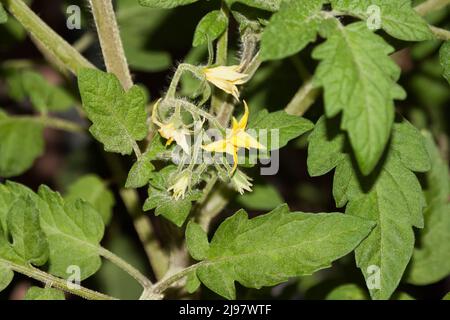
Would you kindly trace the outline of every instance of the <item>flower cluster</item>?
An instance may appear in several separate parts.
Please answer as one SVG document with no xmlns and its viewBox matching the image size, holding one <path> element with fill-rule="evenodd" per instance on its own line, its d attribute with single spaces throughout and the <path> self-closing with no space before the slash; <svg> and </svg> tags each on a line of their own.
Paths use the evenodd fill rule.
<svg viewBox="0 0 450 320">
<path fill-rule="evenodd" d="M 214 116 L 188 101 L 169 96 L 159 100 L 153 105 L 152 122 L 157 126 L 160 136 L 166 139 L 166 147 L 174 142 L 184 151 L 178 164 L 179 168 L 175 178 L 171 179 L 174 183 L 168 188 L 175 200 L 183 199 L 188 192 L 201 178 L 208 170 L 208 165 L 196 165 L 196 161 L 188 161 L 196 158 L 201 150 L 216 154 L 227 154 L 232 156 L 233 163 L 231 167 L 223 160 L 212 163 L 219 176 L 223 180 L 227 179 L 236 190 L 241 194 L 247 191 L 251 191 L 252 184 L 250 178 L 237 168 L 238 164 L 238 152 L 239 148 L 266 150 L 265 146 L 260 143 L 246 131 L 249 115 L 249 107 L 244 100 L 244 113 L 240 120 L 232 117 L 231 128 L 223 128 Z M 239 91 L 237 86 L 245 83 L 248 78 L 247 74 L 241 73 L 238 65 L 233 66 L 197 67 L 189 66 L 189 71 L 193 72 L 199 79 L 212 84 L 232 96 L 239 101 Z M 189 144 L 192 133 L 204 133 L 203 125 L 207 119 L 211 127 L 223 133 L 220 138 L 211 143 L 203 144 L 203 140 Z"/>
</svg>

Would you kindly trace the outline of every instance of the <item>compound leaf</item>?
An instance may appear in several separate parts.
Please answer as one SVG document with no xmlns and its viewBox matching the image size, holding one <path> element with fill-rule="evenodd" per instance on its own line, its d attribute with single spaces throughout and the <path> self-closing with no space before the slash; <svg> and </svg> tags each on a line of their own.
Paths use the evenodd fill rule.
<svg viewBox="0 0 450 320">
<path fill-rule="evenodd" d="M 333 261 L 349 253 L 368 235 L 374 224 L 370 221 L 338 213 L 320 214 L 311 214 L 299 212 L 290 213 L 288 208 L 285 204 L 269 213 L 249 220 L 246 212 L 241 210 L 223 222 L 219 227 L 212 238 L 206 258 L 196 271 L 198 277 L 202 283 L 215 292 L 228 299 L 235 299 L 235 293 L 234 281 L 237 281 L 248 288 L 260 288 L 264 286 L 272 286 L 285 281 L 292 277 L 311 274 L 316 271 L 330 266 Z M 203 237 L 200 241 L 205 242 Z"/>
</svg>

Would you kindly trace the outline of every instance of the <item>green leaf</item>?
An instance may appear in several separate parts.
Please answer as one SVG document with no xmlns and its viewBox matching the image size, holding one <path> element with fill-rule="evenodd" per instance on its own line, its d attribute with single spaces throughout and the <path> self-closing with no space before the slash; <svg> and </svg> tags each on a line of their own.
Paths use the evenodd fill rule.
<svg viewBox="0 0 450 320">
<path fill-rule="evenodd" d="M 206 259 L 208 254 L 209 248 L 209 244 L 206 232 L 202 228 L 201 226 L 191 221 L 187 224 L 186 233 L 186 242 L 188 250 L 190 254 L 194 259 L 199 261 Z"/>
<path fill-rule="evenodd" d="M 159 190 L 152 187 L 150 187 L 148 191 L 149 196 L 145 202 L 143 207 L 144 211 L 155 209 L 155 215 L 157 216 L 161 215 L 179 227 L 181 227 L 185 221 L 189 214 L 192 207 L 192 201 L 198 200 L 201 194 L 197 192 L 192 192 L 186 195 L 184 199 L 174 200 L 172 196 L 166 191 Z"/>
<path fill-rule="evenodd" d="M 155 168 L 151 162 L 145 157 L 142 157 L 135 162 L 130 170 L 125 186 L 127 188 L 137 188 L 145 186 L 148 182 L 152 173 Z"/>
<path fill-rule="evenodd" d="M 169 9 L 174 8 L 180 6 L 187 5 L 199 1 L 197 0 L 139 0 L 139 4 L 143 6 L 145 6 L 153 8 L 158 8 Z"/>
<path fill-rule="evenodd" d="M 405 167 L 412 171 L 419 172 L 426 172 L 431 169 L 430 156 L 426 146 L 425 140 L 423 136 L 412 124 L 405 120 L 403 122 L 394 124 L 393 128 L 391 148 L 392 150 L 400 160 Z"/>
<path fill-rule="evenodd" d="M 342 152 L 343 148 L 344 148 L 345 136 L 341 134 L 334 120 L 329 122 L 323 115 L 318 121 L 309 137 L 307 165 L 310 176 L 314 177 L 324 175 L 333 169 L 343 160 L 345 156 Z"/>
<path fill-rule="evenodd" d="M 282 0 L 225 0 L 225 1 L 228 5 L 230 7 L 235 3 L 241 3 L 248 6 L 256 8 L 273 12 L 278 10 L 280 7 L 281 2 L 282 4 Z"/>
<path fill-rule="evenodd" d="M 315 41 L 320 24 L 323 20 L 323 16 L 320 11 L 325 0 L 311 0 L 309 1 L 288 1 L 283 4 L 278 12 L 274 14 L 270 20 L 269 24 L 264 31 L 261 42 L 261 56 L 262 60 L 280 59 L 294 54 L 300 51 L 309 43 Z"/>
<path fill-rule="evenodd" d="M 41 199 L 46 202 L 48 209 L 41 212 L 41 225 L 47 237 L 50 251 L 49 264 L 49 272 L 64 279 L 71 275 L 67 273 L 68 266 L 78 266 L 81 272 L 80 275 L 82 280 L 87 278 L 93 274 L 100 268 L 101 262 L 99 254 L 99 243 L 103 236 L 104 230 L 104 224 L 101 216 L 90 204 L 80 199 L 65 201 L 57 192 L 53 192 L 47 186 L 41 186 L 38 193 Z"/>
<path fill-rule="evenodd" d="M 65 300 L 65 297 L 63 292 L 57 289 L 51 288 L 30 287 L 32 288 L 29 288 L 24 298 L 24 300 Z"/>
<path fill-rule="evenodd" d="M 10 91 L 9 93 L 12 98 L 19 102 L 28 97 L 32 105 L 39 111 L 44 113 L 50 111 L 66 111 L 75 104 L 74 99 L 62 88 L 49 83 L 39 72 L 31 71 L 13 70 L 7 77 L 8 87 Z"/>
<path fill-rule="evenodd" d="M 326 300 L 367 300 L 367 298 L 365 292 L 358 286 L 354 284 L 343 284 L 345 285 L 341 285 L 334 289 L 326 296 Z"/>
<path fill-rule="evenodd" d="M 433 34 L 427 23 L 411 6 L 411 0 L 332 0 L 331 2 L 334 10 L 345 12 L 355 15 L 363 19 L 368 19 L 370 23 L 374 15 L 375 11 L 371 10 L 370 6 L 375 5 L 380 9 L 380 19 L 381 27 L 390 35 L 396 38 L 407 41 L 421 41 L 434 39 Z"/>
<path fill-rule="evenodd" d="M 8 16 L 4 8 L 3 7 L 3 6 L 0 2 L 0 24 L 6 23 L 8 20 Z"/>
<path fill-rule="evenodd" d="M 394 124 L 391 142 L 388 152 L 376 172 L 366 177 L 362 175 L 348 155 L 342 153 L 336 167 L 334 179 L 333 193 L 338 207 L 344 207 L 347 203 L 346 214 L 377 221 L 377 226 L 355 251 L 357 264 L 362 271 L 368 283 L 372 283 L 379 272 L 380 287 L 369 290 L 373 299 L 388 299 L 396 289 L 412 255 L 414 244 L 414 233 L 411 226 L 423 227 L 423 217 L 422 212 L 425 202 L 419 181 L 410 168 L 423 169 L 429 168 L 428 159 L 423 153 L 424 147 L 418 144 L 425 143 L 417 130 L 407 123 Z M 309 152 L 318 153 L 315 149 L 320 149 L 333 142 L 328 141 L 320 141 L 320 139 L 328 139 L 325 135 L 313 133 L 310 141 Z M 323 131 L 325 124 L 315 126 L 315 130 Z M 329 169 L 335 164 L 330 161 L 324 168 Z M 405 142 L 412 137 L 416 137 L 417 142 Z M 333 139 L 342 139 L 340 133 Z M 409 159 L 409 165 L 404 164 L 405 159 Z M 412 148 L 417 147 L 415 157 Z M 331 152 L 340 154 L 337 148 Z M 308 159 L 308 165 L 313 162 Z M 410 145 L 400 146 L 405 143 Z"/>
<path fill-rule="evenodd" d="M 214 10 L 205 15 L 200 21 L 195 30 L 193 42 L 193 46 L 196 47 L 206 43 L 211 42 L 220 37 L 221 35 L 226 29 L 228 25 L 228 19 L 222 11 L 218 10 Z"/>
<path fill-rule="evenodd" d="M 269 213 L 249 220 L 246 212 L 241 210 L 220 225 L 211 241 L 207 259 L 197 269 L 197 275 L 202 283 L 215 292 L 228 299 L 235 299 L 234 280 L 248 288 L 260 288 L 264 286 L 272 286 L 285 281 L 292 277 L 311 274 L 316 271 L 330 266 L 333 261 L 351 252 L 367 235 L 374 226 L 373 222 L 358 218 L 337 213 L 322 214 L 311 214 L 299 212 L 290 213 L 287 206 L 281 206 Z"/>
<path fill-rule="evenodd" d="M 30 196 L 26 197 L 22 196 L 14 201 L 8 213 L 7 220 L 8 233 L 11 235 L 13 241 L 11 245 L 14 250 L 25 262 L 40 266 L 47 262 L 49 255 L 49 247 L 45 235 L 40 226 L 39 219 L 39 210 L 37 206 Z"/>
<path fill-rule="evenodd" d="M 426 137 L 426 143 L 428 151 L 432 160 L 431 169 L 427 174 L 425 178 L 425 184 L 426 186 L 425 195 L 428 205 L 424 213 L 425 221 L 425 229 L 421 230 L 419 235 L 420 239 L 420 245 L 414 252 L 410 267 L 410 272 L 408 278 L 408 282 L 416 285 L 426 285 L 437 282 L 442 279 L 450 275 L 450 206 L 447 199 L 450 195 L 450 180 L 448 164 L 442 157 L 431 135 L 427 132 Z"/>
<path fill-rule="evenodd" d="M 156 159 L 157 155 L 162 152 L 166 150 L 165 145 L 160 136 L 155 136 L 152 140 L 147 149 L 140 159 L 135 162 L 129 172 L 125 186 L 127 188 L 137 188 L 145 186 L 148 183 L 152 176 L 155 168 L 150 161 Z"/>
<path fill-rule="evenodd" d="M 86 112 L 89 119 L 93 122 L 90 131 L 96 139 L 103 143 L 106 151 L 124 154 L 130 154 L 136 146 L 136 142 L 145 138 L 147 133 L 145 102 L 145 95 L 141 88 L 134 86 L 126 92 L 122 88 L 118 79 L 112 74 L 92 69 L 81 69 L 78 75 L 78 83 L 83 104 L 83 108 Z"/>
<path fill-rule="evenodd" d="M 443 75 L 445 79 L 447 79 L 450 85 L 450 41 L 446 41 L 442 46 L 440 50 L 440 62 L 442 66 L 443 70 Z"/>
<path fill-rule="evenodd" d="M 11 282 L 12 281 L 14 276 L 14 272 L 8 267 L 1 262 L 0 263 L 0 292 L 4 290 Z M 0 257 L 1 259 L 1 255 Z"/>
<path fill-rule="evenodd" d="M 335 27 L 325 43 L 315 48 L 313 58 L 321 60 L 314 78 L 316 84 L 324 87 L 325 108 L 327 117 L 333 117 L 342 111 L 342 128 L 347 131 L 359 165 L 363 174 L 367 175 L 373 170 L 380 159 L 389 138 L 394 118 L 394 109 L 393 98 L 403 98 L 403 91 L 396 83 L 400 75 L 400 69 L 388 55 L 393 52 L 393 48 L 386 43 L 382 38 L 372 33 L 364 23 L 354 23 L 343 27 L 339 25 Z"/>
<path fill-rule="evenodd" d="M 68 187 L 68 192 L 64 199 L 70 201 L 74 201 L 77 199 L 81 199 L 91 204 L 100 214 L 105 224 L 108 224 L 112 215 L 112 209 L 115 203 L 114 196 L 103 181 L 96 175 L 89 174 L 82 177 L 77 180 Z"/>
<path fill-rule="evenodd" d="M 193 293 L 198 290 L 199 286 L 200 288 L 201 283 L 197 276 L 195 271 L 191 271 L 187 276 L 186 284 L 186 288 L 187 292 L 192 294 Z"/>
<path fill-rule="evenodd" d="M 287 114 L 285 111 L 280 111 L 269 113 L 266 109 L 262 109 L 255 117 L 251 119 L 248 126 L 250 130 L 256 130 L 255 134 L 267 135 L 267 143 L 260 141 L 269 150 L 276 150 L 286 146 L 288 142 L 313 129 L 314 126 L 312 122 L 304 118 Z M 273 140 L 273 135 L 277 139 Z M 265 131 L 258 132 L 260 130 L 266 130 Z"/>
<path fill-rule="evenodd" d="M 404 292 L 399 292 L 396 298 L 396 300 L 416 300 L 412 296 Z"/>
<path fill-rule="evenodd" d="M 276 188 L 272 185 L 266 185 L 258 184 L 253 187 L 253 191 L 244 194 L 237 197 L 237 202 L 247 209 L 254 210 L 271 210 L 284 203 L 284 201 L 282 197 Z"/>
<path fill-rule="evenodd" d="M 450 292 L 448 293 L 444 296 L 442 300 L 450 300 Z"/>
<path fill-rule="evenodd" d="M 19 175 L 30 168 L 36 159 L 43 154 L 44 150 L 43 129 L 43 125 L 31 119 L 23 119 L 11 117 L 0 111 L 0 177 L 10 177 Z"/>
</svg>

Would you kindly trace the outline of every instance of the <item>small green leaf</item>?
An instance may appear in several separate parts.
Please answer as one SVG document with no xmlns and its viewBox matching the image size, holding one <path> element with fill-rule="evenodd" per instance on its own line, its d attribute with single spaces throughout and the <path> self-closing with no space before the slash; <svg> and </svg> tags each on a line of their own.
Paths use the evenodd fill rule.
<svg viewBox="0 0 450 320">
<path fill-rule="evenodd" d="M 237 202 L 241 204 L 244 207 L 251 210 L 273 210 L 278 206 L 284 203 L 284 201 L 282 197 L 276 188 L 272 185 L 266 185 L 258 184 L 254 186 L 252 192 L 245 193 L 237 197 Z"/>
<path fill-rule="evenodd" d="M 285 1 L 278 12 L 274 14 L 270 20 L 269 24 L 264 31 L 261 42 L 261 56 L 262 60 L 280 59 L 294 54 L 300 51 L 309 43 L 315 41 L 320 24 L 324 20 L 320 11 L 325 0 L 311 0 L 309 1 Z"/>
<path fill-rule="evenodd" d="M 1 262 L 0 263 L 0 292 L 4 290 L 11 282 L 14 276 L 14 272 L 8 267 Z M 1 258 L 1 253 L 0 255 L 0 260 Z"/>
<path fill-rule="evenodd" d="M 6 23 L 8 20 L 8 16 L 4 8 L 3 7 L 2 3 L 0 3 L 0 24 Z"/>
<path fill-rule="evenodd" d="M 145 186 L 149 182 L 151 174 L 155 168 L 148 158 L 144 155 L 134 163 L 128 175 L 127 180 L 125 186 L 127 188 L 139 188 Z"/>
<path fill-rule="evenodd" d="M 316 84 L 324 87 L 325 110 L 327 117 L 333 117 L 342 111 L 343 115 L 341 127 L 347 131 L 359 166 L 363 174 L 367 175 L 374 169 L 381 157 L 389 139 L 394 118 L 394 106 L 393 99 L 403 98 L 403 92 L 396 82 L 400 75 L 400 69 L 388 55 L 393 52 L 393 48 L 380 37 L 371 32 L 364 23 L 358 22 L 342 27 L 340 24 L 334 27 L 326 42 L 316 47 L 313 53 L 313 58 L 321 60 L 314 78 Z"/>
<path fill-rule="evenodd" d="M 49 247 L 44 233 L 41 229 L 39 221 L 39 210 L 37 206 L 30 196 L 26 197 L 22 196 L 14 201 L 8 213 L 7 221 L 8 231 L 13 240 L 11 245 L 14 250 L 25 262 L 40 266 L 46 263 L 49 256 Z"/>
<path fill-rule="evenodd" d="M 173 8 L 180 6 L 187 5 L 199 1 L 197 0 L 139 0 L 140 5 L 149 7 L 154 8 L 170 9 Z"/>
<path fill-rule="evenodd" d="M 197 275 L 202 283 L 215 292 L 228 299 L 235 299 L 235 293 L 234 281 L 237 281 L 246 287 L 253 288 L 260 288 L 264 286 L 272 286 L 285 281 L 292 277 L 311 274 L 316 271 L 330 266 L 333 261 L 349 253 L 368 235 L 374 224 L 370 221 L 338 213 L 320 214 L 311 214 L 299 212 L 290 213 L 287 206 L 281 206 L 269 213 L 249 220 L 245 211 L 241 210 L 231 217 L 225 220 L 218 228 L 211 242 L 206 263 L 198 267 Z"/>
<path fill-rule="evenodd" d="M 226 29 L 228 25 L 228 19 L 222 11 L 218 10 L 214 10 L 205 15 L 200 21 L 195 30 L 193 42 L 193 46 L 196 47 L 206 43 L 211 42 L 220 37 L 221 35 Z"/>
<path fill-rule="evenodd" d="M 32 288 L 29 288 L 24 298 L 24 300 L 65 300 L 65 297 L 63 292 L 57 289 L 51 288 L 30 287 Z"/>
<path fill-rule="evenodd" d="M 48 209 L 41 212 L 41 225 L 47 237 L 50 251 L 49 264 L 49 272 L 59 277 L 66 278 L 71 275 L 67 271 L 69 266 L 76 266 L 80 268 L 80 272 L 81 280 L 86 279 L 93 274 L 100 268 L 101 262 L 99 254 L 99 243 L 103 236 L 104 230 L 104 225 L 101 215 L 88 203 L 79 199 L 65 201 L 57 192 L 53 192 L 47 186 L 41 186 L 38 193 L 41 199 L 46 202 Z"/>
<path fill-rule="evenodd" d="M 326 297 L 326 300 L 367 300 L 367 297 L 365 292 L 358 286 L 354 284 L 346 284 L 339 286 L 331 291 Z"/>
<path fill-rule="evenodd" d="M 444 296 L 442 300 L 450 300 L 450 292 L 448 293 Z"/>
<path fill-rule="evenodd" d="M 202 228 L 201 226 L 191 221 L 187 224 L 186 233 L 186 241 L 188 250 L 190 254 L 194 259 L 199 261 L 206 259 L 208 254 L 209 248 L 209 244 L 206 232 Z"/>
<path fill-rule="evenodd" d="M 450 195 L 450 178 L 448 164 L 442 157 L 438 148 L 433 140 L 431 134 L 426 133 L 426 145 L 432 161 L 431 170 L 426 174 L 425 181 L 426 188 L 425 194 L 428 205 L 424 213 L 425 221 L 425 229 L 421 230 L 420 235 L 420 246 L 415 249 L 410 266 L 410 272 L 408 278 L 408 282 L 416 285 L 428 285 L 439 281 L 450 275 L 450 206 L 447 201 Z"/>
<path fill-rule="evenodd" d="M 447 79 L 450 85 L 450 41 L 446 41 L 442 46 L 440 50 L 440 62 L 442 66 L 443 70 L 443 75 L 445 79 Z"/>
<path fill-rule="evenodd" d="M 10 177 L 19 175 L 30 168 L 38 157 L 42 155 L 44 151 L 43 128 L 42 124 L 30 119 L 23 119 L 11 117 L 0 111 L 0 177 Z"/>
<path fill-rule="evenodd" d="M 81 199 L 91 204 L 101 215 L 105 224 L 108 224 L 112 215 L 112 209 L 115 203 L 114 195 L 107 187 L 104 181 L 97 176 L 92 174 L 90 174 L 82 177 L 75 181 L 68 187 L 68 191 L 65 197 L 66 200 L 70 201 L 74 201 L 77 199 Z"/>
<path fill-rule="evenodd" d="M 186 195 L 184 199 L 174 200 L 172 196 L 165 191 L 160 190 L 150 187 L 148 191 L 149 196 L 145 202 L 143 207 L 144 211 L 155 209 L 155 215 L 157 216 L 161 215 L 179 227 L 181 227 L 185 221 L 189 214 L 192 207 L 192 203 L 190 202 L 197 200 L 201 194 L 194 192 Z"/>
<path fill-rule="evenodd" d="M 255 8 L 269 11 L 273 12 L 278 10 L 280 7 L 281 2 L 282 4 L 282 0 L 225 0 L 225 1 L 228 5 L 230 7 L 235 3 L 239 3 Z"/>
<path fill-rule="evenodd" d="M 78 75 L 78 83 L 83 104 L 83 108 L 86 112 L 89 119 L 93 122 L 90 131 L 96 139 L 103 143 L 106 151 L 124 154 L 130 154 L 136 146 L 136 142 L 145 138 L 147 134 L 147 125 L 146 121 L 147 117 L 145 107 L 145 95 L 142 89 L 137 86 L 134 86 L 126 92 L 122 88 L 118 79 L 112 74 L 92 69 L 81 69 Z"/>
<path fill-rule="evenodd" d="M 259 141 L 266 146 L 268 150 L 276 150 L 286 146 L 288 142 L 313 129 L 314 126 L 312 122 L 304 118 L 288 114 L 284 111 L 279 111 L 271 113 L 264 109 L 263 108 L 255 117 L 251 119 L 248 126 L 250 130 L 256 130 L 255 134 L 260 135 L 260 137 L 267 137 L 267 142 Z"/>
<path fill-rule="evenodd" d="M 191 294 L 198 290 L 201 284 L 200 280 L 199 280 L 195 271 L 191 271 L 187 276 L 186 285 L 186 290 Z"/>
<path fill-rule="evenodd" d="M 378 12 L 370 9 L 375 5 L 380 11 L 379 19 L 381 26 L 387 33 L 396 38 L 407 41 L 421 41 L 434 39 L 433 34 L 427 23 L 411 6 L 411 0 L 332 0 L 331 2 L 334 10 L 349 13 L 357 16 L 363 19 L 375 20 L 379 18 L 374 16 Z"/>
</svg>

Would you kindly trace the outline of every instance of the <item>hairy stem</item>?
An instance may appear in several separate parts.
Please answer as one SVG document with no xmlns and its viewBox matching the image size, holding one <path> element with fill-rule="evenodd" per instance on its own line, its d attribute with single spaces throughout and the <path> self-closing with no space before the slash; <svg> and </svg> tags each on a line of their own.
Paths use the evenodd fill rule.
<svg viewBox="0 0 450 320">
<path fill-rule="evenodd" d="M 14 271 L 22 274 L 39 281 L 46 285 L 52 285 L 50 286 L 61 290 L 81 297 L 86 299 L 93 300 L 118 300 L 115 298 L 107 295 L 79 286 L 75 288 L 68 285 L 68 281 L 54 276 L 31 266 L 25 266 L 14 263 L 0 258 L 0 262 L 9 268 Z"/>
<path fill-rule="evenodd" d="M 420 4 L 414 8 L 419 14 L 423 16 L 426 15 L 431 12 L 434 11 L 441 9 L 449 4 L 450 4 L 450 0 L 429 0 Z"/>
<path fill-rule="evenodd" d="M 41 49 L 46 51 L 46 54 L 50 55 L 57 61 L 68 68 L 72 73 L 76 74 L 79 68 L 95 68 L 88 60 L 86 60 L 83 56 L 61 37 L 57 34 L 44 22 L 21 0 L 2 0 L 8 10 L 22 25 L 33 37 L 37 41 L 40 43 Z"/>
<path fill-rule="evenodd" d="M 320 92 L 320 89 L 314 87 L 311 79 L 305 82 L 299 89 L 286 107 L 285 110 L 288 114 L 300 116 L 303 116 L 310 107 L 311 107 L 318 97 Z"/>
<path fill-rule="evenodd" d="M 125 55 L 113 7 L 111 0 L 89 0 L 94 18 L 102 51 L 105 64 L 108 71 L 116 75 L 124 88 L 127 90 L 132 87 L 133 83 Z"/>
<path fill-rule="evenodd" d="M 432 26 L 430 26 L 430 28 L 437 39 L 443 40 L 445 41 L 450 40 L 450 31 L 436 27 Z"/>
<path fill-rule="evenodd" d="M 140 240 L 144 247 L 144 249 L 154 272 L 156 279 L 160 279 L 164 276 L 168 269 L 168 256 L 161 247 L 155 235 L 152 224 L 148 217 L 142 214 L 140 207 L 138 195 L 134 189 L 128 189 L 122 188 L 120 192 L 121 197 L 128 211 L 132 216 L 134 226 Z"/>
<path fill-rule="evenodd" d="M 192 73 L 194 76 L 199 77 L 199 68 L 196 67 L 190 64 L 184 63 L 180 63 L 182 64 L 179 64 L 170 84 L 169 88 L 166 94 L 167 98 L 175 98 L 177 88 L 183 74 L 183 73 L 187 71 Z"/>
<path fill-rule="evenodd" d="M 128 263 L 108 250 L 100 246 L 99 250 L 99 254 L 113 263 L 131 276 L 137 281 L 140 283 L 143 288 L 148 288 L 153 286 L 152 282 L 138 270 Z"/>
<path fill-rule="evenodd" d="M 19 116 L 13 117 L 19 119 L 25 119 L 40 123 L 47 127 L 60 130 L 76 133 L 86 133 L 85 128 L 74 122 L 58 118 L 50 117 L 46 115 L 40 116 Z"/>
<path fill-rule="evenodd" d="M 173 275 L 166 278 L 159 282 L 153 287 L 152 292 L 155 294 L 160 294 L 162 293 L 174 284 L 185 277 L 186 276 L 191 272 L 195 270 L 202 265 L 206 264 L 208 262 L 200 262 L 181 270 Z"/>
</svg>

